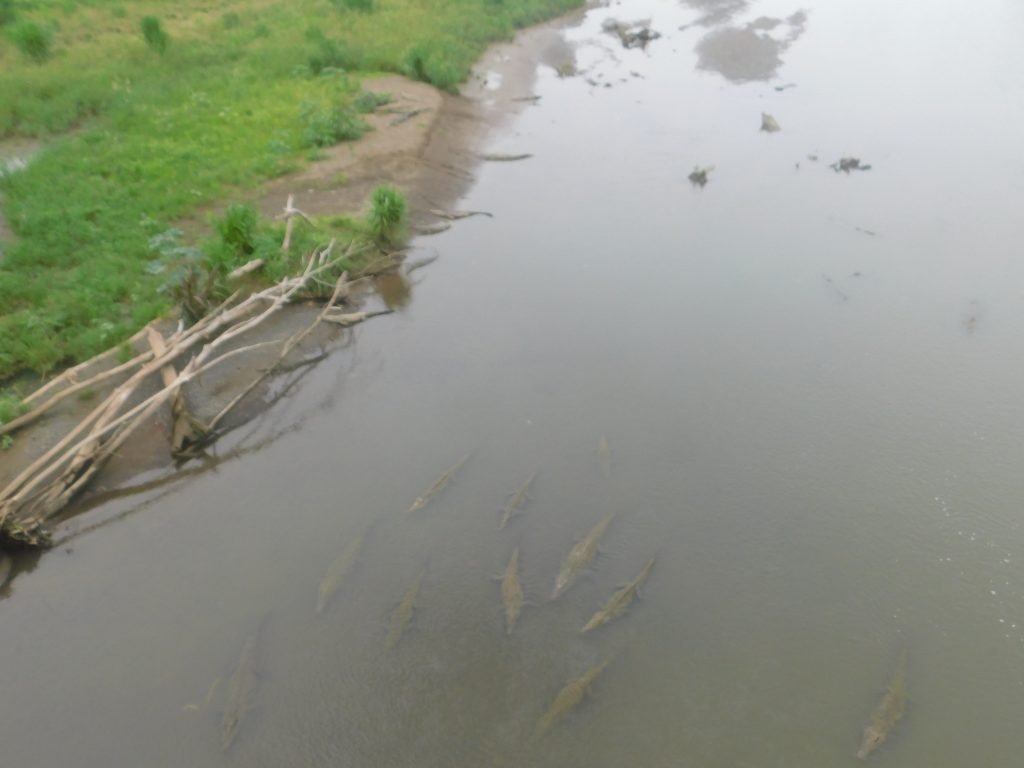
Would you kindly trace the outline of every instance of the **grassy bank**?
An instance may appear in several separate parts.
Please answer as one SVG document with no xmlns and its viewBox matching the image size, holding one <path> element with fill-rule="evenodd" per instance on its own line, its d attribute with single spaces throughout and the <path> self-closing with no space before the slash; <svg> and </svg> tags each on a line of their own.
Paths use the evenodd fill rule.
<svg viewBox="0 0 1024 768">
<path fill-rule="evenodd" d="M 204 207 L 238 199 L 261 182 L 300 167 L 321 147 L 360 135 L 360 110 L 370 109 L 357 82 L 361 73 L 395 71 L 454 90 L 488 42 L 509 37 L 515 29 L 580 5 L 580 0 L 326 0 L 122 3 L 105 0 L 0 0 L 0 139 L 43 137 L 48 146 L 27 168 L 0 178 L 4 214 L 15 237 L 0 263 L 0 383 L 28 370 L 43 374 L 113 346 L 172 304 L 178 262 L 197 255 L 173 230 L 175 223 Z M 224 257 L 223 237 L 204 249 L 206 259 Z M 336 235 L 325 228 L 317 237 Z"/>
</svg>

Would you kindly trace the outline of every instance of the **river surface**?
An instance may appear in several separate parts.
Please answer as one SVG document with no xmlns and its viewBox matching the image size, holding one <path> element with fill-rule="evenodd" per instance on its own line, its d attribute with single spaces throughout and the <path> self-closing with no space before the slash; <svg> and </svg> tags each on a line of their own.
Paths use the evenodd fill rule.
<svg viewBox="0 0 1024 768">
<path fill-rule="evenodd" d="M 23 768 L 141 766 L 616 766 L 756 768 L 854 766 L 862 732 L 903 647 L 909 651 L 907 714 L 868 762 L 910 768 L 1013 765 L 1024 752 L 1024 288 L 1024 48 L 1024 5 L 1017 1 L 625 1 L 591 11 L 563 32 L 576 49 L 575 77 L 542 66 L 534 89 L 541 97 L 492 140 L 493 152 L 533 153 L 525 162 L 485 164 L 461 208 L 492 211 L 415 244 L 440 260 L 415 274 L 411 300 L 402 310 L 357 329 L 356 343 L 320 364 L 260 421 L 217 448 L 262 443 L 261 449 L 180 482 L 88 513 L 111 522 L 56 549 L 15 578 L 0 605 L 0 764 Z M 220 748 L 226 677 L 264 616 L 251 703 L 229 751 Z M 561 559 L 605 514 L 616 513 L 592 566 L 559 601 L 548 600 Z M 589 698 L 534 744 L 532 730 L 565 683 L 610 657 Z M 657 553 L 643 598 L 614 623 L 582 636 L 579 627 Z M 497 581 L 516 545 L 528 604 L 507 637 Z M 354 567 L 323 613 L 315 613 L 318 585 L 332 559 L 365 532 Z M 648 19 L 662 37 L 631 51 L 600 27 L 606 19 Z M 414 616 L 393 650 L 385 651 L 392 612 L 422 571 Z M 497 528 L 501 504 L 536 470 L 532 500 L 504 531 Z M 470 452 L 455 481 L 422 511 L 405 512 L 436 476 Z M 847 155 L 873 167 L 845 174 L 828 166 Z M 694 166 L 714 166 L 703 188 L 687 180 Z M 775 116 L 781 132 L 759 132 L 762 111 Z M 597 447 L 604 436 L 612 456 L 606 473 Z"/>
</svg>

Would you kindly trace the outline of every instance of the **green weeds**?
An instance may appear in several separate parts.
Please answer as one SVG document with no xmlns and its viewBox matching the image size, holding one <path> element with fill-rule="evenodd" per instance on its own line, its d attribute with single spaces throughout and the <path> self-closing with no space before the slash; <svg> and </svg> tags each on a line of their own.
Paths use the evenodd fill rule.
<svg viewBox="0 0 1024 768">
<path fill-rule="evenodd" d="M 37 64 L 41 64 L 49 58 L 53 34 L 51 29 L 29 20 L 22 20 L 9 25 L 7 36 L 16 47 L 27 57 Z"/>
<path fill-rule="evenodd" d="M 159 19 L 154 16 L 146 16 L 142 18 L 140 26 L 145 41 L 149 48 L 160 54 L 165 53 L 171 38 L 164 29 Z"/>
<path fill-rule="evenodd" d="M 407 211 L 407 204 L 405 198 L 400 191 L 388 185 L 381 185 L 374 190 L 371 200 L 371 206 L 367 219 L 372 236 L 380 243 L 386 245 L 393 243 L 405 234 Z"/>
<path fill-rule="evenodd" d="M 353 73 L 400 72 L 454 91 L 489 41 L 510 37 L 516 28 L 580 5 L 582 0 L 384 0 L 374 3 L 340 2 L 341 13 L 326 13 L 323 0 L 255 4 L 249 0 L 229 0 L 215 7 L 193 0 L 168 5 L 151 0 L 68 0 L 64 4 L 0 0 L 0 138 L 42 137 L 48 146 L 23 170 L 0 177 L 3 212 L 13 236 L 0 263 L 0 383 L 28 369 L 43 374 L 118 344 L 147 322 L 191 294 L 195 311 L 220 294 L 222 275 L 239 262 L 267 252 L 269 260 L 259 279 L 270 280 L 297 267 L 279 254 L 281 227 L 247 221 L 247 237 L 233 240 L 216 231 L 213 244 L 204 241 L 206 210 L 241 197 L 264 181 L 297 169 L 328 146 L 357 136 L 367 129 L 362 115 L 381 105 L 380 97 L 361 94 Z M 320 231 L 298 224 L 293 254 L 330 238 L 363 235 L 387 242 L 398 238 L 405 205 L 383 192 L 366 223 Z M 152 245 L 152 240 L 177 227 L 189 232 Z"/>
</svg>

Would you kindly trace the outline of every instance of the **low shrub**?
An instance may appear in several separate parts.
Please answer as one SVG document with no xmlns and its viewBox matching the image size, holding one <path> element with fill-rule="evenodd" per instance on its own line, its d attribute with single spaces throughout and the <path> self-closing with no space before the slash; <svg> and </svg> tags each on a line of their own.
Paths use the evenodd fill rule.
<svg viewBox="0 0 1024 768">
<path fill-rule="evenodd" d="M 170 38 L 157 17 L 151 16 L 144 16 L 141 21 L 141 30 L 146 43 L 151 49 L 161 54 L 165 52 L 169 44 Z"/>
<path fill-rule="evenodd" d="M 464 79 L 466 72 L 442 46 L 415 45 L 406 51 L 399 71 L 407 77 L 429 83 L 440 89 L 454 93 L 457 92 L 457 85 Z"/>
<path fill-rule="evenodd" d="M 372 194 L 370 210 L 367 217 L 367 221 L 372 235 L 379 243 L 392 243 L 404 234 L 407 215 L 407 204 L 404 195 L 397 188 L 387 185 L 383 185 L 376 188 Z"/>
<path fill-rule="evenodd" d="M 331 107 L 307 102 L 302 105 L 300 115 L 304 125 L 303 138 L 305 145 L 309 147 L 323 147 L 332 146 L 340 142 L 358 139 L 369 130 L 369 126 L 354 109 L 338 106 Z"/>
<path fill-rule="evenodd" d="M 11 23 L 15 20 L 16 16 L 14 0 L 0 0 L 0 28 Z"/>
<path fill-rule="evenodd" d="M 8 36 L 11 41 L 23 54 L 37 63 L 42 63 L 48 59 L 51 51 L 52 35 L 51 31 L 35 22 L 26 20 L 15 22 L 9 26 Z"/>
<path fill-rule="evenodd" d="M 332 0 L 333 4 L 340 10 L 352 10 L 366 13 L 373 12 L 375 5 L 375 0 Z"/>
</svg>

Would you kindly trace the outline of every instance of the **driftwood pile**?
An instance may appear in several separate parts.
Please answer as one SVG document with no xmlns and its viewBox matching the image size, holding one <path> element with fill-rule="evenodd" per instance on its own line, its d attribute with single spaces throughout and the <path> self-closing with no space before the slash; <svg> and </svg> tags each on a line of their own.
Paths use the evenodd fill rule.
<svg viewBox="0 0 1024 768">
<path fill-rule="evenodd" d="M 172 451 L 177 458 L 188 457 L 212 439 L 225 416 L 280 367 L 289 354 L 323 322 L 348 327 L 382 312 L 346 311 L 345 302 L 355 284 L 344 271 L 338 276 L 341 261 L 353 255 L 353 249 L 334 257 L 332 244 L 310 255 L 302 273 L 244 298 L 238 291 L 189 329 L 180 325 L 167 337 L 162 336 L 151 323 L 130 340 L 133 348 L 148 347 L 130 360 L 95 374 L 95 369 L 116 360 L 118 347 L 64 372 L 23 400 L 29 411 L 0 427 L 0 436 L 13 433 L 44 416 L 63 401 L 117 377 L 128 377 L 59 441 L 0 490 L 0 541 L 30 546 L 46 546 L 51 542 L 47 523 L 73 499 L 136 430 L 164 408 L 170 408 L 173 420 Z M 184 394 L 185 384 L 226 361 L 255 349 L 279 346 L 276 363 L 267 367 L 208 421 L 200 421 L 188 411 Z M 256 328 L 293 301 L 324 295 L 334 281 L 330 297 L 310 324 L 290 337 L 239 346 L 238 338 Z M 387 255 L 363 272 L 363 276 L 398 266 L 401 255 Z M 158 377 L 158 390 L 148 395 L 149 388 Z"/>
</svg>

